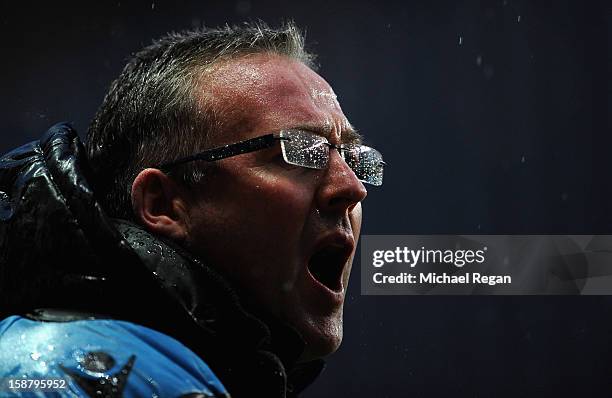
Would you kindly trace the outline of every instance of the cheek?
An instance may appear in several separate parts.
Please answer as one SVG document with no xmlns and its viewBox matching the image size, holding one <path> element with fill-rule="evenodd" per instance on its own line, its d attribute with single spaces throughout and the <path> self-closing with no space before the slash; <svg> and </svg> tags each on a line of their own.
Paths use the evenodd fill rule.
<svg viewBox="0 0 612 398">
<path fill-rule="evenodd" d="M 274 176 L 269 173 L 259 172 L 243 168 L 241 173 L 225 175 L 223 179 L 208 186 L 209 193 L 200 203 L 197 221 L 194 226 L 193 243 L 201 248 L 199 254 L 233 271 L 244 273 L 244 269 L 233 270 L 240 264 L 249 263 L 251 272 L 258 275 L 270 268 L 276 267 L 279 258 L 283 258 L 285 262 L 300 256 L 301 242 L 305 224 L 311 211 L 313 195 L 307 186 L 285 176 Z"/>
<path fill-rule="evenodd" d="M 233 179 L 204 205 L 209 208 L 209 221 L 201 219 L 200 224 L 202 233 L 198 240 L 202 241 L 202 254 L 239 286 L 248 296 L 273 313 L 282 313 L 280 306 L 284 292 L 281 287 L 291 285 L 299 272 L 303 251 L 304 229 L 312 209 L 313 194 L 304 185 L 287 178 L 256 174 Z"/>
<path fill-rule="evenodd" d="M 257 212 L 257 218 L 261 223 L 261 228 L 268 231 L 283 234 L 290 234 L 286 237 L 295 237 L 295 234 L 302 231 L 312 207 L 313 195 L 304 185 L 285 177 L 279 177 L 267 175 L 260 175 L 252 190 L 241 200 L 250 202 L 249 207 L 253 209 L 253 212 Z"/>
</svg>

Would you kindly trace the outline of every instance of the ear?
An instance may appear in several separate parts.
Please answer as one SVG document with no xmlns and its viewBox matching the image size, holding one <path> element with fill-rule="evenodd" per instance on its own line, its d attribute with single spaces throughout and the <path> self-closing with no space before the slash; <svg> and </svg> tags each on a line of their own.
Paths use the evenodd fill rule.
<svg viewBox="0 0 612 398">
<path fill-rule="evenodd" d="M 188 207 L 184 190 L 173 180 L 158 169 L 149 168 L 140 172 L 133 181 L 131 192 L 132 207 L 136 220 L 150 232 L 178 241 L 184 240 L 187 235 L 188 227 Z"/>
</svg>

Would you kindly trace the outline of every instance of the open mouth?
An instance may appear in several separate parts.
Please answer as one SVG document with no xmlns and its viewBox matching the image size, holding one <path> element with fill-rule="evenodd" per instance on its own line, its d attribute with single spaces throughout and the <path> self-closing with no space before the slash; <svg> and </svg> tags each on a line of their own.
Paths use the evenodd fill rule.
<svg viewBox="0 0 612 398">
<path fill-rule="evenodd" d="M 314 278 L 329 289 L 335 292 L 343 292 L 342 277 L 344 267 L 350 255 L 350 251 L 345 248 L 336 246 L 327 246 L 315 253 L 310 259 L 308 263 L 308 269 Z"/>
</svg>

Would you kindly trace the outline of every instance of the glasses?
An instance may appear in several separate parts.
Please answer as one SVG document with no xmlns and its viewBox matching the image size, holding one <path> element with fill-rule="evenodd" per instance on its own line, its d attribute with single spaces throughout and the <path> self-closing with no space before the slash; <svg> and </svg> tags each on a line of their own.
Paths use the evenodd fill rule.
<svg viewBox="0 0 612 398">
<path fill-rule="evenodd" d="M 276 134 L 269 134 L 239 142 L 207 150 L 200 153 L 163 164 L 157 168 L 163 171 L 168 171 L 171 167 L 188 162 L 199 160 L 211 162 L 272 147 L 279 140 L 284 161 L 289 164 L 314 169 L 324 169 L 328 166 L 330 155 L 330 148 L 335 148 L 360 181 L 377 186 L 382 186 L 384 163 L 381 153 L 370 147 L 358 144 L 346 144 L 336 145 L 329 143 L 326 138 L 311 132 L 300 130 L 283 130 Z"/>
</svg>

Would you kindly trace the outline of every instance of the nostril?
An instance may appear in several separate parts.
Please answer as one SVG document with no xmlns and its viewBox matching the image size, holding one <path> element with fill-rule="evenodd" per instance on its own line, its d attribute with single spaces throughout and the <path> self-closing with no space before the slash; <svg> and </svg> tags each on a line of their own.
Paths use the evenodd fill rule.
<svg viewBox="0 0 612 398">
<path fill-rule="evenodd" d="M 349 202 L 346 198 L 338 197 L 332 197 L 328 203 L 330 208 L 331 207 L 336 207 L 338 206 Z M 345 205 L 345 207 L 354 207 L 355 204 L 348 206 Z"/>
</svg>

